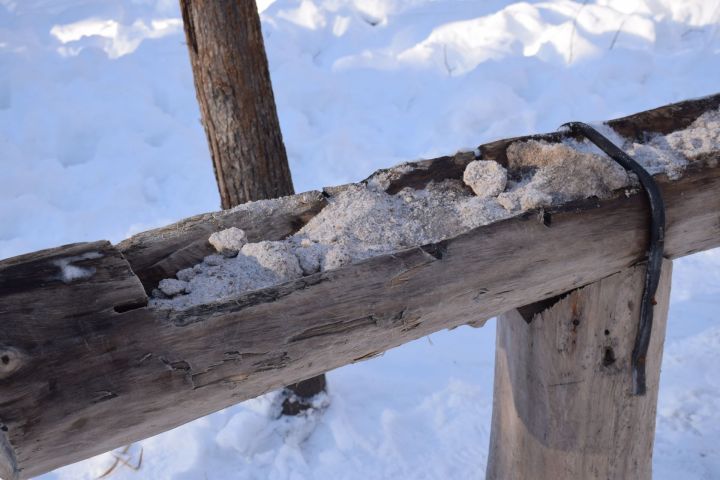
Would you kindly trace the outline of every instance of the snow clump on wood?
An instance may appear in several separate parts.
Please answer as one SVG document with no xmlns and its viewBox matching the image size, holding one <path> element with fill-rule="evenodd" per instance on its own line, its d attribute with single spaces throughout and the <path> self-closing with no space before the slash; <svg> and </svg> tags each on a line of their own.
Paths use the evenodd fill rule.
<svg viewBox="0 0 720 480">
<path fill-rule="evenodd" d="M 66 283 L 71 283 L 75 281 L 88 279 L 94 275 L 96 271 L 95 267 L 90 267 L 73 265 L 73 263 L 81 262 L 87 260 L 97 259 L 103 256 L 98 252 L 87 252 L 80 255 L 63 258 L 53 261 L 53 264 L 60 269 L 59 279 Z"/>
<path fill-rule="evenodd" d="M 164 294 L 168 296 L 172 296 L 177 295 L 181 293 L 185 293 L 187 286 L 187 282 L 182 280 L 169 278 L 161 280 L 158 287 L 160 291 Z"/>
</svg>

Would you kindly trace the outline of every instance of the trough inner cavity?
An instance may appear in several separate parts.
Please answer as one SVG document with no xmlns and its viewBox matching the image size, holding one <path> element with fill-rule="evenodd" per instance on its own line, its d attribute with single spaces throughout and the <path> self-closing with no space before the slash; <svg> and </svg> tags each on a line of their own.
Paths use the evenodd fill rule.
<svg viewBox="0 0 720 480">
<path fill-rule="evenodd" d="M 226 300 L 244 293 L 280 284 L 304 276 L 337 268 L 372 257 L 452 238 L 475 228 L 518 215 L 530 210 L 555 206 L 566 202 L 593 197 L 609 198 L 617 189 L 638 187 L 637 179 L 590 143 L 570 139 L 558 144 L 532 140 L 512 143 L 507 149 L 508 169 L 491 160 L 473 159 L 466 168 L 462 179 L 449 179 L 427 184 L 424 189 L 404 188 L 392 194 L 386 192 L 391 180 L 411 168 L 406 165 L 375 174 L 366 182 L 334 189 L 327 206 L 296 233 L 283 240 L 247 243 L 243 230 L 234 227 L 212 234 L 208 240 L 217 251 L 193 267 L 178 271 L 176 277 L 162 280 L 152 294 L 149 304 L 151 308 L 181 310 L 197 305 Z M 644 144 L 622 138 L 606 125 L 596 125 L 597 129 L 632 156 L 652 174 L 664 173 L 671 179 L 679 179 L 692 159 L 720 148 L 720 110 L 705 113 L 686 129 L 665 135 L 650 135 Z"/>
</svg>

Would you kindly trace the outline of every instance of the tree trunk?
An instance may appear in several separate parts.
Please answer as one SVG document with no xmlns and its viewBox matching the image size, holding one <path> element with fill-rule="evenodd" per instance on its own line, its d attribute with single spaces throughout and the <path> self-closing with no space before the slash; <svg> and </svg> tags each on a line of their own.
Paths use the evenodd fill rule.
<svg viewBox="0 0 720 480">
<path fill-rule="evenodd" d="M 209 145 L 223 209 L 228 209 L 247 202 L 292 195 L 294 190 L 276 109 L 257 7 L 253 0 L 180 0 L 184 26 L 196 88 L 196 92 Z M 287 387 L 284 393 L 283 413 L 292 415 L 308 408 L 311 397 L 325 390 L 326 378 L 322 375 Z"/>
<path fill-rule="evenodd" d="M 186 36 L 195 83 L 196 92 L 209 145 L 223 208 L 227 209 L 245 202 L 293 194 L 293 186 L 276 110 L 257 6 L 253 0 L 180 0 Z"/>
<path fill-rule="evenodd" d="M 626 479 L 650 480 L 652 476 L 652 455 L 660 369 L 668 308 L 672 262 L 665 260 L 656 299 L 653 331 L 647 359 L 647 393 L 643 396 L 633 396 L 630 360 L 638 324 L 645 269 L 643 265 L 635 266 L 572 292 L 543 311 L 525 307 L 498 317 L 495 380 L 491 439 L 487 472 L 488 480 L 535 478 L 539 480 Z"/>
</svg>

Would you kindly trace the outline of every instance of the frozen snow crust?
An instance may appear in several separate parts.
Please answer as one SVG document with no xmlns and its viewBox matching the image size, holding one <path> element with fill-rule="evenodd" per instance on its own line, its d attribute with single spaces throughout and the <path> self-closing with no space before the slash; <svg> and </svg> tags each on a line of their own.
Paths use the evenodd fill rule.
<svg viewBox="0 0 720 480">
<path fill-rule="evenodd" d="M 246 292 L 271 286 L 320 271 L 332 270 L 370 257 L 451 238 L 475 228 L 531 210 L 589 197 L 607 198 L 616 190 L 637 185 L 635 177 L 588 142 L 567 141 L 553 144 L 536 140 L 512 143 L 507 149 L 508 167 L 513 179 L 508 179 L 508 171 L 494 160 L 473 160 L 466 167 L 462 180 L 433 181 L 424 189 L 405 188 L 394 194 L 386 194 L 387 176 L 397 174 L 398 169 L 377 173 L 365 183 L 345 186 L 329 199 L 329 204 L 306 224 L 299 232 L 284 240 L 247 243 L 244 232 L 235 227 L 211 234 L 209 240 L 219 253 L 207 256 L 199 265 L 179 271 L 176 278 L 161 281 L 150 302 L 151 307 L 180 309 L 221 300 Z M 666 135 L 657 135 L 644 145 L 625 141 L 605 125 L 599 127 L 620 145 L 636 154 L 638 161 L 652 173 L 665 173 L 671 178 L 678 178 L 687 164 L 687 159 L 720 147 L 720 110 L 704 114 L 686 129 Z"/>
</svg>

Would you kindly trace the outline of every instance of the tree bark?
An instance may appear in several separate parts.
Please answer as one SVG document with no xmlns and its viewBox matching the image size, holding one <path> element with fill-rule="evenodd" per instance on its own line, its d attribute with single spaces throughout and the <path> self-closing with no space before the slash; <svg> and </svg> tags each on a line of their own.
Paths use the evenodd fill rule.
<svg viewBox="0 0 720 480">
<path fill-rule="evenodd" d="M 293 185 L 280 129 L 256 3 L 249 0 L 180 0 L 185 31 L 195 83 L 196 92 L 209 145 L 223 208 L 227 209 L 245 202 L 293 194 Z"/>
<path fill-rule="evenodd" d="M 495 380 L 491 439 L 487 473 L 488 480 L 522 479 L 527 478 L 562 480 L 588 479 L 619 480 L 627 479 L 650 480 L 652 476 L 652 458 L 659 379 L 669 300 L 672 262 L 665 260 L 656 299 L 652 336 L 647 358 L 647 393 L 643 396 L 632 395 L 631 356 L 639 319 L 640 301 L 644 285 L 645 266 L 637 265 L 570 293 L 537 314 L 526 306 L 498 317 Z"/>
<path fill-rule="evenodd" d="M 249 0 L 180 0 L 182 14 L 198 100 L 213 162 L 214 169 L 223 208 L 228 209 L 247 202 L 290 195 L 294 192 L 288 161 L 279 123 L 256 2 Z M 284 392 L 283 413 L 291 415 L 308 408 L 310 398 L 326 389 L 326 380 L 323 375 L 287 387 Z"/>
</svg>

